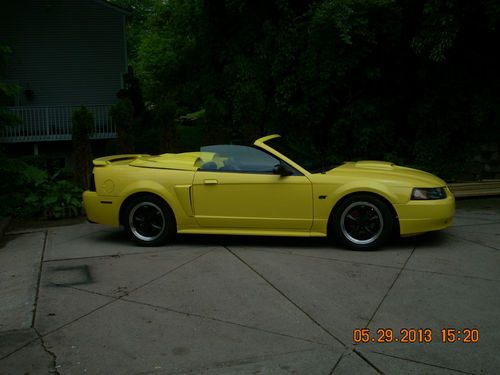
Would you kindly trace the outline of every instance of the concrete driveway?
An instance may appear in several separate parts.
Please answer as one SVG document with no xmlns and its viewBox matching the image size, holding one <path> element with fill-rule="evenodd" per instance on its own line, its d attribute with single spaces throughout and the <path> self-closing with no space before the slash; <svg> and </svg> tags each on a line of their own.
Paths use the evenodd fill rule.
<svg viewBox="0 0 500 375">
<path fill-rule="evenodd" d="M 175 245 L 148 249 L 137 247 L 128 242 L 121 231 L 87 223 L 76 225 L 7 234 L 0 252 L 0 374 L 335 374 L 498 374 L 500 370 L 500 198 L 460 201 L 454 226 L 446 231 L 397 241 L 376 252 L 353 252 L 336 247 L 321 239 L 179 236 Z M 395 338 L 402 339 L 400 329 L 432 329 L 432 343 L 401 342 L 383 343 L 371 342 L 379 328 L 392 329 Z M 458 335 L 462 341 L 443 343 L 440 336 L 442 328 L 479 329 L 479 343 L 463 343 L 464 335 Z M 370 328 L 370 343 L 353 343 L 353 329 Z"/>
</svg>

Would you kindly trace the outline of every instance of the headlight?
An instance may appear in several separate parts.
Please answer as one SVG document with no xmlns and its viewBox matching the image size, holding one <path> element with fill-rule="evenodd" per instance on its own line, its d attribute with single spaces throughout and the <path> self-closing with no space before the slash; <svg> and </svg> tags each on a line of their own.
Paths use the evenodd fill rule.
<svg viewBox="0 0 500 375">
<path fill-rule="evenodd" d="M 414 188 L 411 195 L 411 199 L 414 200 L 431 200 L 444 199 L 446 198 L 446 194 L 445 189 L 441 187 L 442 188 Z"/>
</svg>

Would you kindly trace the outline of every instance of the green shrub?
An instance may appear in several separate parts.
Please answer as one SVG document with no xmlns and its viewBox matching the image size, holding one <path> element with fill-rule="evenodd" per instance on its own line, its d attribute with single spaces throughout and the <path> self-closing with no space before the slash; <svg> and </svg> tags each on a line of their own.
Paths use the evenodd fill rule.
<svg viewBox="0 0 500 375">
<path fill-rule="evenodd" d="M 82 189 L 71 181 L 60 178 L 60 171 L 51 176 L 45 171 L 18 159 L 12 159 L 0 156 L 0 174 L 3 178 L 0 182 L 0 216 L 31 217 L 59 218 L 65 216 L 75 216 L 81 214 L 82 204 L 81 197 Z"/>
<path fill-rule="evenodd" d="M 82 192 L 82 189 L 70 181 L 66 180 L 61 180 L 49 179 L 41 187 L 41 191 L 32 192 L 32 193 L 28 195 L 25 201 L 31 208 L 35 212 L 39 214 L 42 213 L 45 218 L 55 219 L 67 216 L 77 216 L 81 214 L 82 204 L 81 196 Z"/>
</svg>

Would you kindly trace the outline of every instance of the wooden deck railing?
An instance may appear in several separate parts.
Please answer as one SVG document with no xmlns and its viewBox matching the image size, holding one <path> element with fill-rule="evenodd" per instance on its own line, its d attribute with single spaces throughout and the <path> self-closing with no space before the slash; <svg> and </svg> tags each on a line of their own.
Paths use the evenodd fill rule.
<svg viewBox="0 0 500 375">
<path fill-rule="evenodd" d="M 20 123 L 14 126 L 8 127 L 0 133 L 0 142 L 6 143 L 21 142 L 55 141 L 58 140 L 71 140 L 72 118 L 72 113 L 81 106 L 75 105 L 76 106 L 12 107 L 8 108 L 19 118 Z M 92 139 L 104 139 L 116 137 L 116 131 L 109 115 L 110 105 L 88 105 L 87 108 L 93 113 L 94 119 L 94 125 L 93 132 L 91 136 Z"/>
</svg>

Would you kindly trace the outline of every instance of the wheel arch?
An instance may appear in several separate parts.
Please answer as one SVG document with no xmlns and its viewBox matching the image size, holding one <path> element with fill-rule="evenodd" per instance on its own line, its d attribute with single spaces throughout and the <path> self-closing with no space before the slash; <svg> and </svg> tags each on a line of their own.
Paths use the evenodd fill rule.
<svg viewBox="0 0 500 375">
<path fill-rule="evenodd" d="M 330 213 L 327 224 L 327 235 L 331 235 L 332 222 L 335 214 L 341 204 L 347 199 L 357 195 L 368 195 L 379 199 L 386 204 L 391 212 L 393 220 L 394 226 L 394 233 L 399 233 L 399 219 L 396 211 L 393 205 L 388 198 L 381 194 L 376 192 L 370 191 L 354 191 L 346 194 L 336 201 L 331 210 Z"/>
<path fill-rule="evenodd" d="M 135 199 L 141 197 L 154 197 L 159 199 L 163 201 L 171 212 L 175 222 L 176 227 L 177 225 L 177 219 L 174 211 L 171 205 L 166 198 L 159 194 L 154 192 L 144 191 L 140 191 L 132 193 L 126 197 L 123 201 L 120 206 L 119 213 L 119 224 L 124 226 L 125 222 L 125 215 L 126 209 L 129 203 Z"/>
</svg>

